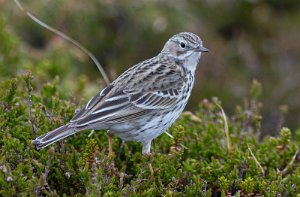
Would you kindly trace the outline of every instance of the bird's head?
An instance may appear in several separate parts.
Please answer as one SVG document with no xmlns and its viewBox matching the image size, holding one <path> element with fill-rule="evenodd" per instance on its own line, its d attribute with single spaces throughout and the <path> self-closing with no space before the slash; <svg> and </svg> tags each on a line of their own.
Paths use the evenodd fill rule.
<svg viewBox="0 0 300 197">
<path fill-rule="evenodd" d="M 197 64 L 202 52 L 208 52 L 207 48 L 203 47 L 202 40 L 196 34 L 188 32 L 181 32 L 171 37 L 166 43 L 162 51 L 162 53 L 163 53 L 174 56 L 176 58 L 181 61 L 188 62 L 194 62 L 194 60 Z"/>
</svg>

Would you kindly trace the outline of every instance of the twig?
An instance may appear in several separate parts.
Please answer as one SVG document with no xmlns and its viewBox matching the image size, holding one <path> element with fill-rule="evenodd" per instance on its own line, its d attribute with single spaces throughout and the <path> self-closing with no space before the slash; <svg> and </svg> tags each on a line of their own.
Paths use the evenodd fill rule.
<svg viewBox="0 0 300 197">
<path fill-rule="evenodd" d="M 29 119 L 32 129 L 33 134 L 35 135 L 36 133 L 36 128 L 34 124 L 34 120 L 32 112 L 32 105 L 33 105 L 31 97 L 32 97 L 31 94 L 32 90 L 31 83 L 32 77 L 30 73 L 29 73 L 24 77 L 27 89 L 27 97 L 28 95 L 27 101 L 29 109 Z"/>
<path fill-rule="evenodd" d="M 292 167 L 293 163 L 294 165 L 295 159 L 296 159 L 298 154 L 300 154 L 300 149 L 298 149 L 293 156 L 291 160 L 285 168 L 281 171 L 278 172 L 281 173 L 284 177 L 286 175 L 290 167 Z"/>
<path fill-rule="evenodd" d="M 91 58 L 98 68 L 107 86 L 108 85 L 110 84 L 109 79 L 105 72 L 103 68 L 95 56 L 87 49 L 78 42 L 75 40 L 66 35 L 60 31 L 50 26 L 38 19 L 23 7 L 19 1 L 20 0 L 14 0 L 19 9 L 24 12 L 27 16 L 40 25 L 50 31 L 61 37 L 66 40 L 70 42 L 79 48 Z"/>
<path fill-rule="evenodd" d="M 32 129 L 33 134 L 36 134 L 36 130 L 34 124 L 34 120 L 32 114 L 32 105 L 31 92 L 28 87 L 28 99 L 29 113 L 29 117 Z"/>
<path fill-rule="evenodd" d="M 154 171 L 151 163 L 148 163 L 148 165 L 150 172 L 150 173 L 153 178 L 154 172 Z"/>
<path fill-rule="evenodd" d="M 227 146 L 229 159 L 231 157 L 232 149 L 230 138 L 229 133 L 227 118 L 225 113 L 223 109 L 220 104 L 219 104 L 215 102 L 216 105 L 218 106 L 222 113 L 222 116 L 224 120 L 224 128 L 226 136 L 227 142 Z"/>
<path fill-rule="evenodd" d="M 125 175 L 122 171 L 120 174 L 120 178 L 119 189 L 121 190 L 123 188 L 124 178 Z"/>
<path fill-rule="evenodd" d="M 250 148 L 248 144 L 247 145 L 248 149 L 250 153 L 254 160 L 261 170 L 263 175 L 265 175 L 265 172 L 263 168 L 258 161 Z"/>
<path fill-rule="evenodd" d="M 49 155 L 48 158 L 47 164 L 45 168 L 45 173 L 43 173 L 44 185 L 45 189 L 46 189 L 51 193 L 49 194 L 53 194 L 53 191 L 51 189 L 47 180 L 48 175 L 49 175 L 51 163 L 52 155 Z"/>
</svg>

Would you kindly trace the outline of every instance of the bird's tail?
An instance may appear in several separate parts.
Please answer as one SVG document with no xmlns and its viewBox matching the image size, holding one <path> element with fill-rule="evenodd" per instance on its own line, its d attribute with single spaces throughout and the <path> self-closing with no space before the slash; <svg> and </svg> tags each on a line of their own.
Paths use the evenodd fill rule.
<svg viewBox="0 0 300 197">
<path fill-rule="evenodd" d="M 58 141 L 76 133 L 78 131 L 74 130 L 76 129 L 68 126 L 70 125 L 64 125 L 49 132 L 45 134 L 38 137 L 34 140 L 32 142 L 36 147 L 37 150 L 39 150 L 48 146 Z"/>
</svg>

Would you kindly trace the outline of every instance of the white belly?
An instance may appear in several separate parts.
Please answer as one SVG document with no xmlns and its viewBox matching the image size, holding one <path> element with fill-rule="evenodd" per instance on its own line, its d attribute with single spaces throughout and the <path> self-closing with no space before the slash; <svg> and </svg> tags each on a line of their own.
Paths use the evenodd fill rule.
<svg viewBox="0 0 300 197">
<path fill-rule="evenodd" d="M 112 132 L 115 134 L 123 140 L 126 141 L 136 141 L 143 142 L 151 140 L 157 137 L 167 130 L 175 121 L 180 115 L 182 112 L 187 102 L 188 97 L 185 102 L 183 101 L 182 100 L 181 105 L 175 106 L 174 109 L 170 110 L 163 115 L 155 115 L 150 119 L 146 121 L 146 124 L 142 125 L 139 129 L 135 129 L 129 130 L 124 132 L 124 130 L 119 132 Z"/>
</svg>

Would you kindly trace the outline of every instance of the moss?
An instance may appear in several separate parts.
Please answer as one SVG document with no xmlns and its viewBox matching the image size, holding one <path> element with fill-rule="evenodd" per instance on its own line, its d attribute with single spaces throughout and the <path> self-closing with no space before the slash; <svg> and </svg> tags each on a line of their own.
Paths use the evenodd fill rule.
<svg viewBox="0 0 300 197">
<path fill-rule="evenodd" d="M 168 131 L 175 137 L 171 138 L 165 134 L 154 140 L 153 147 L 154 155 L 146 157 L 141 155 L 141 145 L 134 142 L 126 143 L 120 152 L 119 147 L 121 140 L 115 137 L 112 144 L 116 155 L 108 156 L 108 145 L 106 132 L 98 131 L 88 138 L 89 131 L 82 132 L 66 139 L 38 152 L 34 148 L 30 141 L 36 137 L 67 122 L 72 116 L 78 106 L 73 102 L 66 101 L 59 90 L 59 79 L 55 79 L 52 83 L 39 84 L 31 74 L 27 73 L 10 80 L 3 80 L 0 85 L 4 91 L 0 92 L 0 128 L 1 132 L 0 173 L 0 196 L 28 195 L 105 196 L 138 196 L 163 195 L 167 196 L 198 195 L 207 196 L 216 195 L 220 196 L 233 195 L 294 195 L 300 192 L 299 141 L 293 141 L 291 131 L 287 128 L 282 128 L 279 137 L 266 137 L 259 143 L 256 133 L 249 132 L 258 129 L 260 119 L 246 117 L 240 118 L 246 113 L 241 106 L 233 116 L 228 118 L 228 124 L 232 149 L 231 156 L 227 150 L 227 144 L 222 113 L 215 103 L 216 99 L 202 101 L 196 113 L 184 113 L 180 118 Z M 251 106 L 253 116 L 260 116 L 258 106 Z M 249 100 L 253 103 L 260 104 Z"/>
</svg>

